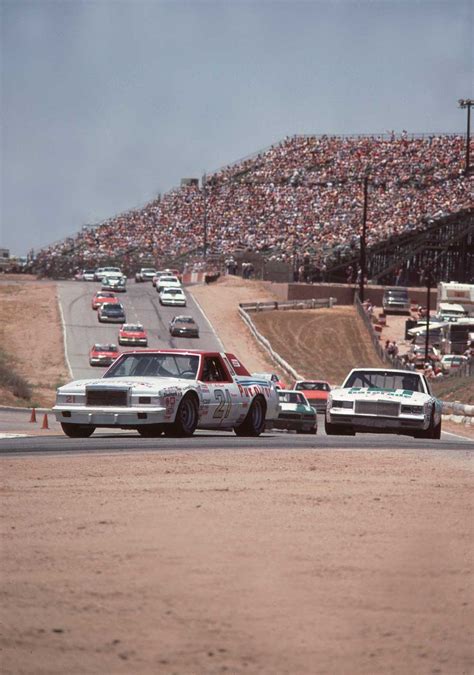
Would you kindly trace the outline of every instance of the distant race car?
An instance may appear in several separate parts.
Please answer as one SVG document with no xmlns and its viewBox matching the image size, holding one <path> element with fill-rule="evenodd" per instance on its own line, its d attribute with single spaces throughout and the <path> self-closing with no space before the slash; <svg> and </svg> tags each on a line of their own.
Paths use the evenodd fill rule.
<svg viewBox="0 0 474 675">
<path fill-rule="evenodd" d="M 89 358 L 89 362 L 91 366 L 101 366 L 108 367 L 119 355 L 118 347 L 114 344 L 95 343 L 91 348 Z"/>
<path fill-rule="evenodd" d="M 181 288 L 167 287 L 162 290 L 159 295 L 159 300 L 161 305 L 168 306 L 186 306 L 186 298 L 185 294 Z"/>
<path fill-rule="evenodd" d="M 105 303 L 100 305 L 98 309 L 98 322 L 119 323 L 126 323 L 126 318 L 125 311 L 123 307 L 120 303 Z"/>
<path fill-rule="evenodd" d="M 135 275 L 135 279 L 136 283 L 139 283 L 153 280 L 153 278 L 157 273 L 156 269 L 149 267 L 143 267 L 138 270 Z"/>
<path fill-rule="evenodd" d="M 353 369 L 346 378 L 341 388 L 333 389 L 328 399 L 325 422 L 326 435 L 353 435 L 357 432 L 388 433 L 411 435 L 416 438 L 439 439 L 441 435 L 441 402 L 433 396 L 429 383 L 422 373 L 415 371 L 380 369 Z"/>
<path fill-rule="evenodd" d="M 181 283 L 177 276 L 171 275 L 163 275 L 158 278 L 155 284 L 158 293 L 161 293 L 164 289 L 175 288 L 181 289 Z"/>
<path fill-rule="evenodd" d="M 191 436 L 197 428 L 202 429 L 234 431 L 238 436 L 259 436 L 264 430 L 266 424 L 277 418 L 280 411 L 277 390 L 267 379 L 253 377 L 233 354 L 192 350 L 142 350 L 122 353 L 101 379 L 77 380 L 57 389 L 56 404 L 53 410 L 65 434 L 70 437 L 83 438 L 90 436 L 96 428 L 112 428 L 135 429 L 143 436 L 154 437 L 164 434 L 170 436 Z"/>
<path fill-rule="evenodd" d="M 126 292 L 126 284 L 127 280 L 124 275 L 110 275 L 102 277 L 102 290 L 109 290 L 117 292 Z"/>
<path fill-rule="evenodd" d="M 99 280 L 101 280 L 108 277 L 113 277 L 124 276 L 122 273 L 121 269 L 118 267 L 107 266 L 109 267 L 104 267 L 100 268 L 100 276 Z M 97 275 L 97 269 L 96 271 L 96 277 Z"/>
<path fill-rule="evenodd" d="M 94 294 L 92 299 L 91 304 L 93 310 L 97 310 L 99 306 L 105 303 L 113 304 L 119 303 L 119 299 L 113 292 L 105 291 L 99 291 Z"/>
<path fill-rule="evenodd" d="M 300 380 L 295 382 L 294 389 L 303 392 L 309 403 L 311 405 L 315 408 L 316 412 L 323 413 L 326 411 L 326 407 L 327 401 L 331 387 L 327 381 L 319 380 Z"/>
<path fill-rule="evenodd" d="M 120 345 L 130 345 L 135 346 L 137 345 L 146 347 L 148 344 L 148 340 L 146 332 L 141 324 L 134 324 L 126 323 L 120 328 L 118 341 Z"/>
<path fill-rule="evenodd" d="M 274 373 L 262 373 L 258 372 L 260 373 L 254 373 L 252 374 L 258 377 L 264 377 L 265 379 L 269 379 L 275 385 L 277 389 L 285 389 L 286 387 L 286 383 L 281 379 L 280 378 L 278 374 Z"/>
<path fill-rule="evenodd" d="M 302 392 L 294 390 L 280 389 L 278 392 L 280 407 L 280 411 L 277 419 L 272 421 L 272 427 L 278 429 L 289 430 L 293 430 L 299 433 L 317 434 L 317 415 L 315 409 L 311 406 Z"/>
<path fill-rule="evenodd" d="M 76 274 L 75 273 L 74 279 L 78 281 L 94 281 L 95 279 L 95 274 L 94 270 L 90 269 L 84 269 Z"/>
<path fill-rule="evenodd" d="M 199 337 L 199 328 L 192 316 L 188 316 L 180 315 L 181 316 L 176 316 L 170 321 L 169 330 L 172 337 Z"/>
</svg>

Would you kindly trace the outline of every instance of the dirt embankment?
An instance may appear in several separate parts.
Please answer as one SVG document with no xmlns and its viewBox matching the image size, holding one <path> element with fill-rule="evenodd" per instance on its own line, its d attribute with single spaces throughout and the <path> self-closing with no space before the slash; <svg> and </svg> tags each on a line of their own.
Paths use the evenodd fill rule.
<svg viewBox="0 0 474 675">
<path fill-rule="evenodd" d="M 13 369 L 28 381 L 32 389 L 32 397 L 30 401 L 16 398 L 0 381 L 0 405 L 30 405 L 49 407 L 54 404 L 56 388 L 70 379 L 64 358 L 64 345 L 56 291 L 56 282 L 38 281 L 34 278 L 25 276 L 3 275 L 0 279 L 0 341 Z"/>
</svg>

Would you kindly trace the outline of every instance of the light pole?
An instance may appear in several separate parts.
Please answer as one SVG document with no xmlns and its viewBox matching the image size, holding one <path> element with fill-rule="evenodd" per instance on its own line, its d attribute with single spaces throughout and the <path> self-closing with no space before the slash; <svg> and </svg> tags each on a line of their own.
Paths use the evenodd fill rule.
<svg viewBox="0 0 474 675">
<path fill-rule="evenodd" d="M 207 220 L 207 183 L 206 174 L 204 174 L 202 178 L 203 202 L 203 254 L 205 259 L 207 255 L 207 229 L 208 225 Z"/>
<path fill-rule="evenodd" d="M 364 177 L 364 191 L 363 208 L 362 229 L 362 233 L 360 239 L 360 269 L 359 294 L 360 302 L 364 302 L 364 287 L 366 271 L 366 236 L 368 191 L 368 185 L 369 177 L 367 172 Z"/>
<path fill-rule="evenodd" d="M 431 289 L 433 282 L 433 276 L 432 267 L 429 262 L 425 272 L 426 279 L 427 295 L 427 306 L 426 325 L 425 348 L 425 364 L 430 362 L 428 361 L 429 355 L 429 338 L 430 322 L 431 300 Z"/>
<path fill-rule="evenodd" d="M 466 145 L 466 155 L 465 176 L 469 175 L 470 167 L 470 116 L 471 106 L 474 105 L 474 99 L 459 99 L 458 102 L 459 108 L 463 109 L 467 109 L 467 122 Z"/>
</svg>

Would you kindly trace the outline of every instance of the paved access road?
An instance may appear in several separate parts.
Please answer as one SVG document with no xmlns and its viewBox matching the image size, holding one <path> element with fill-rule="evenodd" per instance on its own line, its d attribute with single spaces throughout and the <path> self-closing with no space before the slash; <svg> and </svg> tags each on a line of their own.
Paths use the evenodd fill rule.
<svg viewBox="0 0 474 675">
<path fill-rule="evenodd" d="M 192 296 L 185 290 L 187 301 L 187 307 L 165 307 L 160 305 L 158 293 L 151 283 L 136 284 L 133 280 L 128 280 L 127 291 L 118 295 L 125 309 L 127 322 L 140 322 L 148 332 L 148 348 L 168 348 L 202 349 L 212 351 L 222 351 L 223 347 Z M 66 281 L 58 284 L 59 297 L 64 320 L 66 336 L 66 354 L 74 379 L 101 377 L 105 368 L 89 366 L 89 350 L 95 342 L 118 343 L 118 332 L 121 324 L 111 324 L 99 323 L 96 311 L 91 308 L 91 299 L 95 292 L 101 288 L 101 283 Z M 169 331 L 169 323 L 173 316 L 182 314 L 193 316 L 200 329 L 200 338 L 171 338 Z M 123 352 L 131 347 L 122 347 Z"/>
</svg>

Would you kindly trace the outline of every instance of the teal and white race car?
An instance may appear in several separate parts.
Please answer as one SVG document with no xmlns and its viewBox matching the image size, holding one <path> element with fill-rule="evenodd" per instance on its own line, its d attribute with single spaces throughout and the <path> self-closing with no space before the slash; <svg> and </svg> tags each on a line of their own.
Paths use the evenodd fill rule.
<svg viewBox="0 0 474 675">
<path fill-rule="evenodd" d="M 439 439 L 441 435 L 441 403 L 433 394 L 426 378 L 421 373 L 413 371 L 378 369 L 353 369 L 346 378 L 341 388 L 333 389 L 329 395 L 325 421 L 326 435 L 353 435 L 357 432 L 404 434 L 419 438 Z"/>
</svg>

